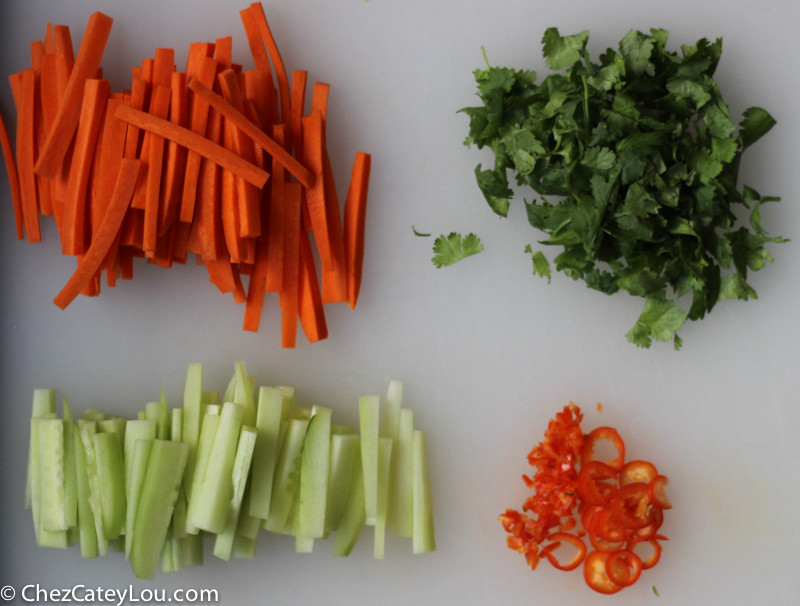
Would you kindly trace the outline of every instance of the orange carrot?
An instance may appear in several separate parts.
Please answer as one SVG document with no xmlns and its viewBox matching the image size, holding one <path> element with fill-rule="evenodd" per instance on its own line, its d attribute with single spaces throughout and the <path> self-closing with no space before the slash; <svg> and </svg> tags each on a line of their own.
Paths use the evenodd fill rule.
<svg viewBox="0 0 800 606">
<path fill-rule="evenodd" d="M 268 71 L 254 70 L 245 71 L 246 90 L 246 96 L 253 104 L 259 119 L 258 129 L 268 134 L 272 132 L 272 126 L 277 123 L 272 121 L 271 100 L 271 77 Z M 272 165 L 270 156 L 265 159 L 264 169 L 269 171 Z M 256 140 L 256 144 L 260 145 Z"/>
<path fill-rule="evenodd" d="M 215 163 L 203 157 L 201 164 L 198 188 L 198 195 L 199 205 L 195 222 L 198 226 L 198 236 L 203 258 L 213 260 L 228 254 L 225 247 L 220 210 L 220 184 L 221 170 Z M 222 116 L 212 108 L 209 112 L 208 124 L 206 137 L 210 141 L 217 144 L 223 140 Z"/>
<path fill-rule="evenodd" d="M 134 109 L 139 110 L 143 109 L 148 86 L 147 82 L 141 79 L 134 78 L 132 84 L 130 106 Z M 137 158 L 138 154 L 139 135 L 140 131 L 138 127 L 128 124 L 124 157 L 131 159 Z"/>
<path fill-rule="evenodd" d="M 164 151 L 164 137 L 156 133 L 151 133 L 146 166 L 147 174 L 144 235 L 143 244 L 143 251 L 155 251 L 156 245 L 158 219 L 159 215 L 159 204 Z M 160 119 L 166 122 L 169 110 L 171 90 L 168 86 L 156 85 L 152 96 L 150 116 L 154 119 Z M 121 110 L 126 108 L 122 105 Z"/>
<path fill-rule="evenodd" d="M 264 186 L 269 176 L 266 172 L 251 164 L 246 162 L 231 152 L 201 136 L 196 134 L 189 130 L 175 125 L 166 120 L 161 119 L 127 107 L 121 106 L 116 111 L 117 117 L 144 130 L 155 133 L 168 140 L 175 141 L 180 145 L 196 152 L 260 188 Z"/>
<path fill-rule="evenodd" d="M 277 162 L 273 169 L 271 184 L 269 215 L 269 252 L 268 256 L 269 262 L 266 274 L 266 291 L 271 292 L 280 292 L 282 288 L 283 277 L 285 216 L 286 208 L 284 167 Z M 274 140 L 280 144 L 284 144 L 284 125 L 274 125 L 273 130 Z"/>
<path fill-rule="evenodd" d="M 245 32 L 254 62 L 255 68 L 257 70 L 269 72 L 270 70 L 269 58 L 262 39 L 257 22 L 252 12 L 252 8 L 249 7 L 240 11 L 240 16 L 242 20 Z"/>
<path fill-rule="evenodd" d="M 71 303 L 95 275 L 104 259 L 119 230 L 126 211 L 130 202 L 139 168 L 139 160 L 124 159 L 122 163 L 110 202 L 107 211 L 91 245 L 76 271 L 59 294 L 54 298 L 54 303 L 63 310 Z"/>
<path fill-rule="evenodd" d="M 62 103 L 68 87 L 75 61 L 74 56 L 74 50 L 70 31 L 68 26 L 53 26 L 54 49 L 57 60 L 58 105 Z M 87 70 L 87 77 L 91 77 L 95 75 Z"/>
<path fill-rule="evenodd" d="M 235 175 L 231 172 L 223 169 L 221 176 L 221 187 L 220 191 L 222 222 L 224 230 L 225 241 L 230 255 L 231 262 L 238 263 L 246 257 L 246 251 L 239 235 L 240 220 L 239 207 L 237 201 L 238 192 L 237 192 Z"/>
<path fill-rule="evenodd" d="M 215 260 L 205 259 L 205 264 L 207 268 L 211 282 L 217 286 L 221 293 L 225 294 L 230 292 L 234 292 L 235 288 L 233 273 L 231 269 L 231 262 L 229 257 L 225 256 Z"/>
<path fill-rule="evenodd" d="M 280 107 L 281 111 L 280 123 L 287 124 L 291 124 L 291 117 L 292 113 L 291 109 L 292 103 L 287 75 L 279 50 L 272 35 L 261 4 L 261 2 L 251 4 L 251 13 L 255 20 L 270 56 L 273 62 L 280 92 Z M 291 132 L 287 132 L 287 142 L 286 149 L 292 150 Z"/>
<path fill-rule="evenodd" d="M 354 162 L 348 194 L 345 202 L 344 217 L 344 238 L 348 277 L 347 283 L 348 293 L 348 303 L 351 309 L 355 309 L 361 286 L 364 251 L 364 239 L 366 208 L 371 165 L 371 155 L 358 152 Z"/>
<path fill-rule="evenodd" d="M 17 89 L 14 94 L 17 112 L 16 155 L 20 181 L 21 203 L 25 228 L 29 242 L 37 242 L 41 241 L 36 191 L 37 185 L 33 168 L 35 160 L 34 106 L 35 84 L 35 75 L 33 69 L 25 69 L 20 73 L 16 85 L 10 77 L 12 84 L 12 90 Z"/>
<path fill-rule="evenodd" d="M 268 136 L 257 128 L 243 115 L 221 97 L 206 87 L 195 79 L 189 83 L 189 87 L 223 115 L 228 120 L 253 140 L 259 143 L 265 151 L 271 155 L 273 159 L 280 163 L 307 188 L 312 186 L 314 182 L 314 175 L 290 155 L 287 151 Z"/>
<path fill-rule="evenodd" d="M 297 158 L 303 158 L 303 153 L 302 118 L 304 113 L 306 90 L 308 72 L 304 70 L 294 70 L 292 82 L 292 110 L 291 121 L 292 139 L 294 143 L 294 151 Z"/>
<path fill-rule="evenodd" d="M 300 322 L 304 332 L 310 344 L 328 337 L 328 330 L 315 266 L 309 238 L 307 232 L 300 230 L 300 275 L 298 309 Z"/>
<path fill-rule="evenodd" d="M 41 84 L 45 51 L 43 41 L 38 40 L 30 44 L 32 69 L 34 70 L 35 89 L 34 94 L 34 158 L 38 157 L 39 151 L 46 141 L 47 131 L 45 125 Z M 37 192 L 39 212 L 44 216 L 52 216 L 51 185 L 53 181 L 37 175 Z"/>
<path fill-rule="evenodd" d="M 48 54 L 55 54 L 55 48 L 53 36 L 53 29 L 51 23 L 47 23 L 45 39 L 44 43 L 45 53 Z"/>
<path fill-rule="evenodd" d="M 97 11 L 91 17 L 87 26 L 78 56 L 71 74 L 65 95 L 48 138 L 35 166 L 36 173 L 52 179 L 56 177 L 59 169 L 66 155 L 73 135 L 76 131 L 81 114 L 81 108 L 85 81 L 96 74 L 114 20 Z"/>
<path fill-rule="evenodd" d="M 322 115 L 320 110 L 316 110 L 309 116 L 303 118 L 304 140 L 304 162 L 314 174 L 316 179 L 313 187 L 307 190 L 306 197 L 313 230 L 319 253 L 323 272 L 334 270 L 334 265 L 329 234 L 329 228 L 325 203 L 323 168 L 323 146 Z"/>
<path fill-rule="evenodd" d="M 44 143 L 57 114 L 58 110 L 57 63 L 57 55 L 46 53 L 42 58 L 42 72 L 40 80 L 39 95 L 41 100 L 42 114 L 42 133 L 44 141 L 40 139 L 39 149 L 43 148 Z M 42 198 L 42 206 L 45 207 L 49 204 L 50 215 L 55 213 L 55 181 L 40 176 L 40 194 Z"/>
<path fill-rule="evenodd" d="M 237 183 L 240 225 L 238 234 L 242 237 L 252 238 L 260 235 L 261 222 L 260 217 L 260 198 L 259 191 L 251 185 L 240 179 Z M 235 73 L 231 70 L 224 70 L 218 77 L 225 100 L 242 115 L 244 115 L 244 100 Z M 245 161 L 255 164 L 252 142 L 236 125 L 231 124 L 232 150 Z M 248 119 L 247 124 L 253 125 Z"/>
<path fill-rule="evenodd" d="M 196 152 L 190 150 L 187 155 L 183 194 L 181 203 L 180 220 L 186 222 L 190 222 L 193 216 L 197 197 L 198 177 L 200 172 L 201 156 Z M 190 89 L 187 93 L 191 101 L 191 131 L 199 135 L 205 135 L 208 123 L 209 107 L 207 102 L 198 97 Z M 187 67 L 187 80 L 195 77 L 205 85 L 209 87 L 213 85 L 216 75 L 218 61 L 204 56 L 199 62 L 199 66 L 190 72 Z"/>
<path fill-rule="evenodd" d="M 16 231 L 18 239 L 23 239 L 23 213 L 19 177 L 10 139 L 5 124 L 0 114 L 0 140 L 11 191 L 14 210 Z"/>
<path fill-rule="evenodd" d="M 172 72 L 175 72 L 174 55 L 174 49 L 162 48 L 156 48 L 153 66 L 153 85 L 169 87 L 171 83 Z"/>
<path fill-rule="evenodd" d="M 182 194 L 187 150 L 171 140 L 167 148 L 166 171 L 163 184 L 158 227 L 158 234 L 162 236 L 173 222 Z M 170 121 L 179 126 L 188 127 L 186 74 L 178 72 L 172 72 L 171 92 Z"/>
<path fill-rule="evenodd" d="M 101 120 L 106 107 L 109 88 L 109 81 L 89 79 L 85 81 L 85 91 L 82 97 L 81 113 L 75 139 L 75 144 L 67 195 L 64 206 L 64 213 L 62 227 L 62 253 L 66 255 L 82 255 L 87 249 L 86 234 L 86 195 L 89 176 L 92 165 Z"/>
<path fill-rule="evenodd" d="M 284 247 L 284 271 L 280 299 L 282 322 L 282 348 L 293 348 L 296 344 L 296 340 L 299 306 L 298 307 L 299 289 L 300 226 L 301 216 L 300 198 L 301 188 L 300 184 L 291 182 L 285 184 Z"/>
</svg>

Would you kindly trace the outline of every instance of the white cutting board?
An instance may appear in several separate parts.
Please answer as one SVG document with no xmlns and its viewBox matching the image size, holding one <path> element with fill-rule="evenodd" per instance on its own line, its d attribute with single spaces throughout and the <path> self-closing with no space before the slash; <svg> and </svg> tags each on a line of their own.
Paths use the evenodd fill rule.
<svg viewBox="0 0 800 606">
<path fill-rule="evenodd" d="M 222 604 L 634 604 L 795 604 L 800 594 L 799 557 L 800 444 L 798 280 L 800 115 L 797 109 L 800 4 L 778 0 L 676 1 L 410 0 L 269 0 L 264 7 L 288 69 L 308 69 L 310 80 L 331 83 L 328 140 L 342 198 L 356 150 L 370 152 L 373 160 L 363 290 L 355 313 L 343 305 L 328 307 L 329 340 L 310 346 L 300 335 L 296 351 L 281 350 L 277 298 L 269 297 L 258 335 L 241 331 L 244 310 L 209 284 L 204 269 L 191 264 L 166 271 L 137 262 L 134 279 L 61 311 L 50 302 L 74 270 L 74 261 L 61 256 L 52 220 L 44 220 L 44 242 L 35 245 L 16 241 L 7 179 L 0 175 L 0 585 L 65 587 L 217 589 Z M 482 66 L 481 45 L 494 65 L 546 71 L 539 41 L 551 25 L 568 34 L 591 29 L 590 50 L 595 57 L 633 28 L 670 30 L 670 49 L 721 35 L 726 43 L 716 78 L 736 120 L 751 104 L 766 107 L 779 125 L 744 156 L 740 181 L 785 201 L 763 209 L 763 227 L 795 241 L 771 248 L 776 262 L 751 277 L 758 301 L 720 303 L 708 319 L 684 327 L 682 352 L 665 343 L 639 351 L 623 338 L 641 310 L 640 301 L 621 293 L 607 298 L 558 273 L 549 284 L 533 275 L 524 247 L 542 237 L 526 223 L 520 195 L 505 221 L 492 215 L 474 181 L 473 168 L 492 156 L 462 146 L 469 120 L 455 111 L 478 102 L 472 71 Z M 206 567 L 158 577 L 154 583 L 137 581 L 119 553 L 94 561 L 82 561 L 77 547 L 64 551 L 36 549 L 30 514 L 22 509 L 32 388 L 51 386 L 66 394 L 77 413 L 89 407 L 129 416 L 157 395 L 162 380 L 171 406 L 180 404 L 187 363 L 205 362 L 207 387 L 223 391 L 238 359 L 264 383 L 294 385 L 302 402 L 330 405 L 341 423 L 357 423 L 356 397 L 385 391 L 389 378 L 401 379 L 418 427 L 427 430 L 434 492 L 438 551 L 413 557 L 409 540 L 388 539 L 384 561 L 372 561 L 372 529 L 365 530 L 350 559 L 333 557 L 330 544 L 318 543 L 312 555 L 295 555 L 291 538 L 261 535 L 256 561 L 219 562 L 207 550 Z M 585 408 L 585 427 L 615 425 L 626 440 L 629 458 L 648 458 L 669 478 L 673 507 L 662 528 L 668 538 L 660 564 L 631 588 L 609 599 L 588 590 L 579 571 L 564 574 L 543 563 L 535 573 L 508 547 L 496 515 L 525 500 L 526 453 L 541 438 L 549 417 L 571 400 Z M 129 86 L 130 69 L 160 46 L 174 47 L 181 67 L 190 43 L 234 35 L 234 61 L 252 67 L 238 12 L 248 3 L 193 1 L 132 2 L 3 0 L 0 4 L 0 75 L 28 67 L 28 44 L 44 35 L 46 22 L 70 25 L 76 48 L 90 13 L 100 9 L 116 19 L 102 65 L 115 91 Z M 433 238 L 415 238 L 411 226 L 424 233 L 477 232 L 487 250 L 446 270 L 430 263 Z M 0 108 L 13 133 L 13 106 L 9 87 L 1 80 Z"/>
</svg>

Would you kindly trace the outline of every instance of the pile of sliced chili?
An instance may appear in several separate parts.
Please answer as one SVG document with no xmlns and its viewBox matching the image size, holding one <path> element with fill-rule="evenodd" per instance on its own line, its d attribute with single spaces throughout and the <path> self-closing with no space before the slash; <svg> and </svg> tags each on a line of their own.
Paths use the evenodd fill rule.
<svg viewBox="0 0 800 606">
<path fill-rule="evenodd" d="M 578 406 L 570 404 L 552 418 L 543 439 L 528 455 L 528 462 L 538 470 L 532 477 L 522 475 L 525 485 L 535 492 L 524 502 L 521 512 L 509 508 L 498 517 L 508 535 L 508 546 L 524 555 L 533 570 L 543 557 L 560 570 L 574 570 L 583 564 L 584 578 L 589 587 L 601 593 L 612 594 L 636 583 L 643 571 L 656 565 L 661 555 L 661 542 L 668 538 L 658 533 L 664 519 L 663 511 L 672 507 L 666 493 L 667 477 L 660 474 L 653 464 L 643 460 L 625 461 L 625 444 L 617 431 L 610 427 L 600 427 L 584 435 L 580 426 L 583 416 Z M 611 442 L 618 456 L 606 462 L 595 459 L 595 446 L 602 440 Z M 553 553 L 566 543 L 574 547 L 576 552 L 570 559 L 559 558 Z M 634 552 L 641 543 L 648 543 L 653 552 L 644 560 Z M 580 528 L 572 532 L 578 525 L 576 514 L 580 517 Z"/>
</svg>

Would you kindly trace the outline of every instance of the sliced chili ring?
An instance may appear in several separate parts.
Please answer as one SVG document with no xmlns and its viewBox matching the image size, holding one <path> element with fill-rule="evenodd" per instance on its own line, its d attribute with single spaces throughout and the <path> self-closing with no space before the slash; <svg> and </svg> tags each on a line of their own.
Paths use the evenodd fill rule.
<svg viewBox="0 0 800 606">
<path fill-rule="evenodd" d="M 659 562 L 661 556 L 662 548 L 658 540 L 652 539 L 648 541 L 645 541 L 653 547 L 653 552 L 647 559 L 642 561 L 642 571 L 653 567 Z M 635 543 L 630 541 L 626 547 L 627 551 L 633 551 L 637 545 L 644 543 L 644 542 Z"/>
<path fill-rule="evenodd" d="M 593 519 L 596 514 L 605 507 L 600 506 L 590 505 L 582 512 L 581 517 L 581 523 L 584 529 L 589 533 L 592 529 Z"/>
<path fill-rule="evenodd" d="M 623 587 L 631 586 L 638 580 L 643 568 L 643 562 L 636 554 L 628 550 L 619 550 L 609 554 L 605 564 L 607 575 L 612 582 Z"/>
<path fill-rule="evenodd" d="M 626 463 L 619 472 L 619 483 L 621 487 L 631 483 L 642 482 L 646 484 L 658 476 L 658 472 L 655 466 L 647 461 L 637 460 Z"/>
<path fill-rule="evenodd" d="M 595 530 L 589 532 L 590 541 L 593 547 L 598 551 L 605 553 L 612 553 L 625 547 L 626 541 L 624 538 L 622 541 L 612 542 L 598 535 Z"/>
<path fill-rule="evenodd" d="M 648 486 L 648 491 L 649 497 L 653 504 L 662 509 L 670 509 L 672 506 L 670 501 L 666 493 L 666 486 L 669 481 L 667 477 L 662 475 L 658 475 L 649 481 Z"/>
<path fill-rule="evenodd" d="M 594 531 L 601 537 L 611 542 L 618 542 L 627 540 L 627 535 L 622 525 L 612 517 L 612 511 L 608 508 L 604 508 L 595 514 L 592 521 Z"/>
<path fill-rule="evenodd" d="M 624 442 L 615 429 L 608 427 L 600 427 L 595 429 L 585 437 L 581 455 L 581 464 L 585 465 L 590 462 L 595 460 L 594 448 L 597 441 L 604 440 L 609 440 L 616 449 L 618 453 L 618 457 L 606 463 L 617 471 L 621 470 L 624 464 L 625 452 Z"/>
<path fill-rule="evenodd" d="M 613 518 L 624 527 L 636 529 L 645 527 L 653 521 L 653 512 L 648 492 L 648 485 L 641 483 L 634 483 L 621 487 L 615 494 L 610 503 L 610 510 Z"/>
<path fill-rule="evenodd" d="M 587 553 L 587 549 L 584 541 L 575 535 L 563 532 L 559 532 L 549 535 L 548 540 L 554 541 L 552 549 L 548 549 L 551 545 L 546 546 L 543 551 L 547 550 L 545 555 L 550 563 L 559 570 L 570 571 L 578 567 L 583 561 Z M 575 546 L 577 551 L 573 558 L 563 565 L 556 559 L 552 552 L 560 546 L 562 542 L 566 542 Z"/>
<path fill-rule="evenodd" d="M 636 529 L 630 537 L 630 542 L 639 542 L 651 540 L 657 537 L 658 530 L 663 523 L 663 511 L 657 507 L 653 509 L 653 522 L 644 528 Z"/>
<path fill-rule="evenodd" d="M 616 492 L 615 488 L 609 484 L 601 481 L 606 479 L 615 478 L 618 472 L 612 467 L 604 463 L 597 461 L 592 461 L 582 465 L 578 478 L 578 491 L 585 501 L 592 505 L 596 505 L 603 506 L 608 504 L 613 493 Z"/>
<path fill-rule="evenodd" d="M 592 589 L 602 594 L 614 594 L 621 590 L 623 587 L 613 582 L 609 577 L 606 570 L 606 562 L 610 554 L 605 553 L 598 551 L 589 552 L 584 560 L 584 576 L 586 584 Z"/>
</svg>

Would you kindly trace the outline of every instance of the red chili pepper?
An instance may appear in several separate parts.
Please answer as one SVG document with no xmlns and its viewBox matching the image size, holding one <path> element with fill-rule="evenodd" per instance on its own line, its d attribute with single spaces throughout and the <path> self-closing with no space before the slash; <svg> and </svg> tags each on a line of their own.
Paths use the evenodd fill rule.
<svg viewBox="0 0 800 606">
<path fill-rule="evenodd" d="M 619 482 L 620 486 L 624 486 L 628 484 L 639 482 L 648 483 L 654 478 L 658 476 L 656 468 L 652 463 L 645 461 L 638 460 L 626 463 L 622 468 L 619 475 Z"/>
<path fill-rule="evenodd" d="M 610 554 L 606 560 L 606 571 L 611 581 L 616 584 L 625 587 L 632 585 L 638 580 L 643 568 L 643 564 L 640 558 L 635 554 L 628 550 L 619 550 Z"/>
<path fill-rule="evenodd" d="M 607 440 L 611 442 L 617 450 L 618 457 L 606 463 L 617 471 L 621 470 L 624 464 L 625 452 L 624 442 L 615 429 L 608 427 L 598 427 L 586 436 L 581 454 L 581 464 L 584 465 L 589 462 L 595 460 L 594 455 L 594 448 L 597 441 L 602 440 Z"/>
<path fill-rule="evenodd" d="M 654 567 L 660 559 L 662 548 L 657 539 L 652 539 L 648 541 L 645 541 L 653 547 L 653 553 L 646 560 L 642 561 L 642 569 L 645 570 Z M 643 543 L 629 543 L 626 547 L 627 550 L 632 551 L 639 545 Z"/>
<path fill-rule="evenodd" d="M 598 592 L 604 594 L 615 594 L 624 587 L 615 583 L 610 579 L 606 570 L 606 562 L 610 554 L 597 551 L 592 551 L 586 557 L 584 561 L 584 577 L 586 582 L 589 587 Z"/>
<path fill-rule="evenodd" d="M 611 498 L 616 491 L 615 487 L 602 481 L 607 479 L 616 478 L 617 472 L 614 468 L 604 463 L 597 461 L 592 461 L 587 463 L 583 463 L 578 478 L 578 490 L 581 496 L 591 505 L 607 506 Z"/>
<path fill-rule="evenodd" d="M 653 519 L 652 507 L 648 493 L 648 485 L 641 483 L 633 483 L 620 488 L 615 494 L 610 503 L 612 517 L 624 527 L 636 529 L 645 527 L 651 523 Z"/>
<path fill-rule="evenodd" d="M 550 545 L 544 548 L 543 551 L 547 550 L 546 556 L 549 562 L 555 567 L 561 570 L 568 571 L 575 569 L 582 563 L 587 552 L 587 549 L 584 541 L 575 535 L 563 532 L 558 532 L 550 535 L 547 539 L 554 541 L 552 549 L 548 549 Z M 565 564 L 561 565 L 552 553 L 556 549 L 560 546 L 562 541 L 567 542 L 575 546 L 577 551 L 573 558 Z"/>
<path fill-rule="evenodd" d="M 667 477 L 662 475 L 658 475 L 649 481 L 648 488 L 649 499 L 660 509 L 670 509 L 672 506 L 670 501 L 666 493 L 666 486 L 669 481 Z"/>
</svg>

